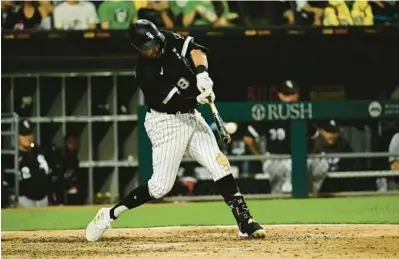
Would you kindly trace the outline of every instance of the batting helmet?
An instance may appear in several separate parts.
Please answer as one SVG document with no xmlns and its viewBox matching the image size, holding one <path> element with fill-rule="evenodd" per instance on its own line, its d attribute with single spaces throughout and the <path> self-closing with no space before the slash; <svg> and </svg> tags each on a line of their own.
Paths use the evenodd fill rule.
<svg viewBox="0 0 399 259">
<path fill-rule="evenodd" d="M 136 49 L 144 51 L 151 49 L 155 45 L 163 43 L 165 39 L 164 35 L 163 35 L 153 23 L 149 21 L 144 19 L 140 19 L 132 23 L 128 31 L 128 35 L 130 42 Z"/>
</svg>

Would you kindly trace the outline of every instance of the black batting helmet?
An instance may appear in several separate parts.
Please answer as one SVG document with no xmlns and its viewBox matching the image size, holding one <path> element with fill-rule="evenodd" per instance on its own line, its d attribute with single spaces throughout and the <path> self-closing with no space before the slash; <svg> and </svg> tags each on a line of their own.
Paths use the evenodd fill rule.
<svg viewBox="0 0 399 259">
<path fill-rule="evenodd" d="M 153 23 L 149 21 L 144 19 L 140 19 L 132 23 L 128 31 L 128 35 L 130 42 L 136 49 L 145 51 L 151 49 L 155 45 L 163 43 L 165 39 L 164 35 L 163 35 Z"/>
</svg>

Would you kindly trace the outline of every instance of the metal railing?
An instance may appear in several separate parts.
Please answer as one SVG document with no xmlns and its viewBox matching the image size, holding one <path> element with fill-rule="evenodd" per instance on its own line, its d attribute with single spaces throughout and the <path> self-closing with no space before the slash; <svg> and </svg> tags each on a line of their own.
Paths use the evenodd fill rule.
<svg viewBox="0 0 399 259">
<path fill-rule="evenodd" d="M 19 116 L 15 113 L 2 113 L 0 118 L 11 118 L 12 121 L 10 129 L 6 131 L 1 130 L 2 137 L 11 137 L 12 141 L 9 143 L 10 147 L 9 149 L 2 147 L 1 154 L 4 155 L 14 155 L 13 164 L 14 165 L 13 169 L 9 169 L 3 168 L 3 169 L 8 171 L 12 170 L 14 174 L 14 192 L 15 198 L 14 196 L 16 206 L 18 205 L 19 189 L 19 149 L 18 145 L 19 127 Z"/>
<path fill-rule="evenodd" d="M 355 152 L 353 153 L 335 153 L 313 154 L 308 154 L 308 159 L 338 158 L 372 158 L 395 157 L 399 157 L 399 153 L 379 152 Z M 399 176 L 399 170 L 372 170 L 368 171 L 349 171 L 329 172 L 327 177 L 334 178 L 351 178 L 374 177 L 384 177 Z M 263 161 L 268 160 L 291 159 L 291 154 L 282 154 L 276 155 L 270 154 L 264 155 L 251 155 L 231 156 L 227 156 L 230 162 L 241 161 Z M 181 162 L 195 162 L 195 160 L 186 156 Z M 266 178 L 261 179 L 268 179 L 268 177 L 264 177 Z"/>
</svg>

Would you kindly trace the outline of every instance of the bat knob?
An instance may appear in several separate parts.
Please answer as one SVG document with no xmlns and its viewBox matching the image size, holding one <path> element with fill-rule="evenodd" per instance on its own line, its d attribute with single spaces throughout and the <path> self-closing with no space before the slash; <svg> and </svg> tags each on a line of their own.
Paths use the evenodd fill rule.
<svg viewBox="0 0 399 259">
<path fill-rule="evenodd" d="M 222 137 L 222 141 L 226 144 L 229 144 L 231 142 L 231 138 L 230 135 L 227 135 Z"/>
</svg>

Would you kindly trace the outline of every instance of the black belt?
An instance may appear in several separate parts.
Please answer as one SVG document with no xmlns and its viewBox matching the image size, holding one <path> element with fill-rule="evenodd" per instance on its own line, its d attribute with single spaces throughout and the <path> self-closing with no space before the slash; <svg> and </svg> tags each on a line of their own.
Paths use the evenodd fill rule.
<svg viewBox="0 0 399 259">
<path fill-rule="evenodd" d="M 151 113 L 151 109 L 158 112 L 162 113 L 171 114 L 182 114 L 186 113 L 190 114 L 194 114 L 195 110 L 195 108 L 186 110 L 187 109 L 181 110 L 160 110 L 156 109 L 148 108 L 147 112 Z"/>
</svg>

